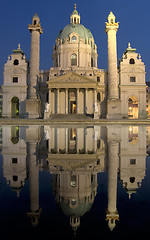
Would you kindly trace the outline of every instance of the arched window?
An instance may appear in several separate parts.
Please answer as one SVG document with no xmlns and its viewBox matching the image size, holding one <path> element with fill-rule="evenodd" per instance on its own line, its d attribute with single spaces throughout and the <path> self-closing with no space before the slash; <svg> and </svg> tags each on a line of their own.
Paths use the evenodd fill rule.
<svg viewBox="0 0 150 240">
<path fill-rule="evenodd" d="M 100 82 L 100 76 L 97 76 L 97 82 Z"/>
<path fill-rule="evenodd" d="M 76 54 L 72 54 L 71 57 L 71 66 L 77 66 L 77 55 Z"/>
<path fill-rule="evenodd" d="M 78 37 L 74 36 L 72 38 L 72 42 L 76 42 L 77 38 Z"/>
<path fill-rule="evenodd" d="M 14 61 L 14 65 L 18 65 L 19 63 L 19 62 L 16 58 Z"/>
<path fill-rule="evenodd" d="M 17 126 L 11 126 L 11 141 L 13 144 L 17 144 L 19 141 L 19 127 Z"/>
<path fill-rule="evenodd" d="M 71 185 L 72 187 L 76 187 L 77 183 L 77 176 L 76 175 L 72 175 L 71 178 Z"/>
<path fill-rule="evenodd" d="M 94 67 L 94 62 L 92 57 L 91 60 L 91 67 Z"/>
<path fill-rule="evenodd" d="M 100 102 L 101 101 L 101 97 L 99 92 L 98 91 L 97 97 L 97 101 Z"/>
<path fill-rule="evenodd" d="M 36 20 L 34 20 L 34 25 L 36 25 Z"/>
<path fill-rule="evenodd" d="M 11 116 L 12 118 L 16 118 L 19 117 L 19 99 L 17 97 L 13 97 L 11 101 Z"/>
</svg>

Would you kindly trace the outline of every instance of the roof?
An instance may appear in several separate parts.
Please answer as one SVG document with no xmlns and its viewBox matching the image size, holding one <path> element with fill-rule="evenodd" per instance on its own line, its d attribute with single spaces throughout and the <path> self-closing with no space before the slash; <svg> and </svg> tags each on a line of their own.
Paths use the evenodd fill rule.
<svg viewBox="0 0 150 240">
<path fill-rule="evenodd" d="M 20 54 L 24 55 L 24 52 L 21 50 L 20 45 L 21 44 L 18 44 L 18 48 L 16 50 L 12 50 L 12 52 L 16 54 Z"/>
<path fill-rule="evenodd" d="M 65 26 L 63 30 L 59 31 L 61 32 L 59 33 L 57 38 L 60 39 L 64 40 L 64 39 L 68 38 L 70 34 L 74 32 L 78 34 L 81 40 L 82 39 L 86 44 L 86 42 L 89 38 L 93 38 L 93 36 L 89 29 L 85 28 L 82 24 L 70 24 L 66 26 Z"/>
<path fill-rule="evenodd" d="M 63 212 L 66 216 L 75 216 L 79 217 L 82 216 L 91 209 L 93 202 L 93 200 L 89 201 L 85 201 L 85 199 L 80 200 L 78 199 L 75 200 L 76 205 L 72 207 L 69 206 L 68 203 L 69 202 L 63 201 L 61 199 L 60 204 L 61 208 Z"/>
<path fill-rule="evenodd" d="M 124 54 L 128 53 L 132 53 L 136 51 L 136 48 L 132 48 L 130 44 L 131 43 L 128 43 L 128 47 L 124 53 Z"/>
</svg>

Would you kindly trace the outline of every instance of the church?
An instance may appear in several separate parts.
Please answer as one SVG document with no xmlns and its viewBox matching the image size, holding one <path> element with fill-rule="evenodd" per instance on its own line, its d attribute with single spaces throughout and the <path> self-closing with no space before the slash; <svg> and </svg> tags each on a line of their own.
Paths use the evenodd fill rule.
<svg viewBox="0 0 150 240">
<path fill-rule="evenodd" d="M 30 61 L 27 60 L 25 54 L 18 43 L 18 49 L 12 51 L 4 67 L 4 80 L 2 88 L 3 92 L 3 109 L 2 116 L 8 118 L 41 118 L 48 119 L 52 116 L 63 114 L 66 115 L 71 114 L 84 116 L 88 116 L 94 119 L 106 118 L 107 119 L 122 119 L 120 118 L 141 119 L 146 118 L 146 94 L 145 71 L 145 66 L 141 58 L 141 55 L 136 52 L 136 49 L 129 44 L 118 64 L 117 61 L 117 39 L 116 37 L 119 26 L 114 14 L 111 11 L 107 19 L 105 31 L 108 41 L 108 70 L 99 69 L 97 65 L 98 53 L 94 38 L 90 30 L 85 27 L 81 24 L 81 18 L 76 8 L 76 3 L 74 9 L 70 17 L 70 23 L 59 32 L 54 46 L 52 56 L 53 66 L 47 70 L 39 70 L 40 56 L 40 36 L 43 32 L 41 25 L 39 16 L 35 14 L 32 19 L 32 24 L 29 24 L 28 28 L 31 34 L 31 46 Z"/>
</svg>

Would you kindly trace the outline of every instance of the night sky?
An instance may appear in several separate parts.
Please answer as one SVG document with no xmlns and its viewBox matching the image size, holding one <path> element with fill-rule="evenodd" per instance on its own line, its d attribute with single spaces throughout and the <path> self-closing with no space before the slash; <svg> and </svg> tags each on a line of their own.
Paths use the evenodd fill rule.
<svg viewBox="0 0 150 240">
<path fill-rule="evenodd" d="M 98 48 L 98 68 L 107 69 L 107 36 L 105 32 L 105 23 L 107 20 L 107 16 L 111 10 L 116 16 L 116 21 L 119 22 L 119 29 L 117 34 L 118 60 L 119 60 L 126 49 L 129 41 L 131 43 L 131 47 L 138 49 L 136 51 L 141 54 L 142 59 L 146 66 L 146 81 L 150 81 L 150 18 L 150 0 L 125 0 L 127 1 L 119 0 L 109 0 L 105 1 L 99 0 L 94 0 L 90 1 L 84 0 L 80 1 L 66 0 L 56 0 L 58 1 L 46 0 L 27 0 L 23 1 L 17 0 L 6 0 L 1 2 L 0 9 L 0 21 L 1 25 L 0 40 L 0 85 L 3 81 L 3 68 L 9 54 L 11 54 L 13 49 L 17 49 L 19 43 L 21 44 L 21 48 L 24 52 L 28 60 L 30 57 L 30 33 L 28 29 L 28 24 L 31 24 L 32 20 L 32 16 L 36 13 L 39 15 L 43 32 L 41 36 L 40 63 L 40 69 L 44 70 L 49 69 L 52 65 L 51 56 L 54 43 L 55 45 L 55 40 L 60 30 L 70 23 L 70 15 L 74 9 L 74 3 L 77 3 L 77 10 L 81 16 L 81 23 L 92 32 L 93 35 Z"/>
</svg>

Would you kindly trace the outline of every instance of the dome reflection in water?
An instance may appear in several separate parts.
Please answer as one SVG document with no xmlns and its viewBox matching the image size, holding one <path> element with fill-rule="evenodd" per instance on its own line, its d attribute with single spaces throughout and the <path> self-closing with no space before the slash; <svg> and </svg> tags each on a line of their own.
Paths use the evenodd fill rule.
<svg viewBox="0 0 150 240">
<path fill-rule="evenodd" d="M 115 126 L 110 125 L 108 126 L 60 127 L 56 128 L 52 126 L 2 126 L 0 135 L 1 159 L 1 181 L 0 192 L 1 204 L 0 208 L 1 216 L 2 236 L 9 237 L 11 232 L 14 237 L 17 231 L 23 229 L 26 237 L 30 232 L 42 236 L 49 231 L 57 237 L 62 236 L 71 238 L 74 234 L 78 237 L 87 236 L 101 236 L 101 234 L 105 236 L 121 236 L 125 226 L 126 234 L 133 228 L 136 233 L 145 233 L 146 226 L 149 222 L 145 209 L 150 202 L 148 182 L 149 178 L 150 128 L 145 126 Z M 143 224 L 147 221 L 146 225 Z"/>
</svg>

